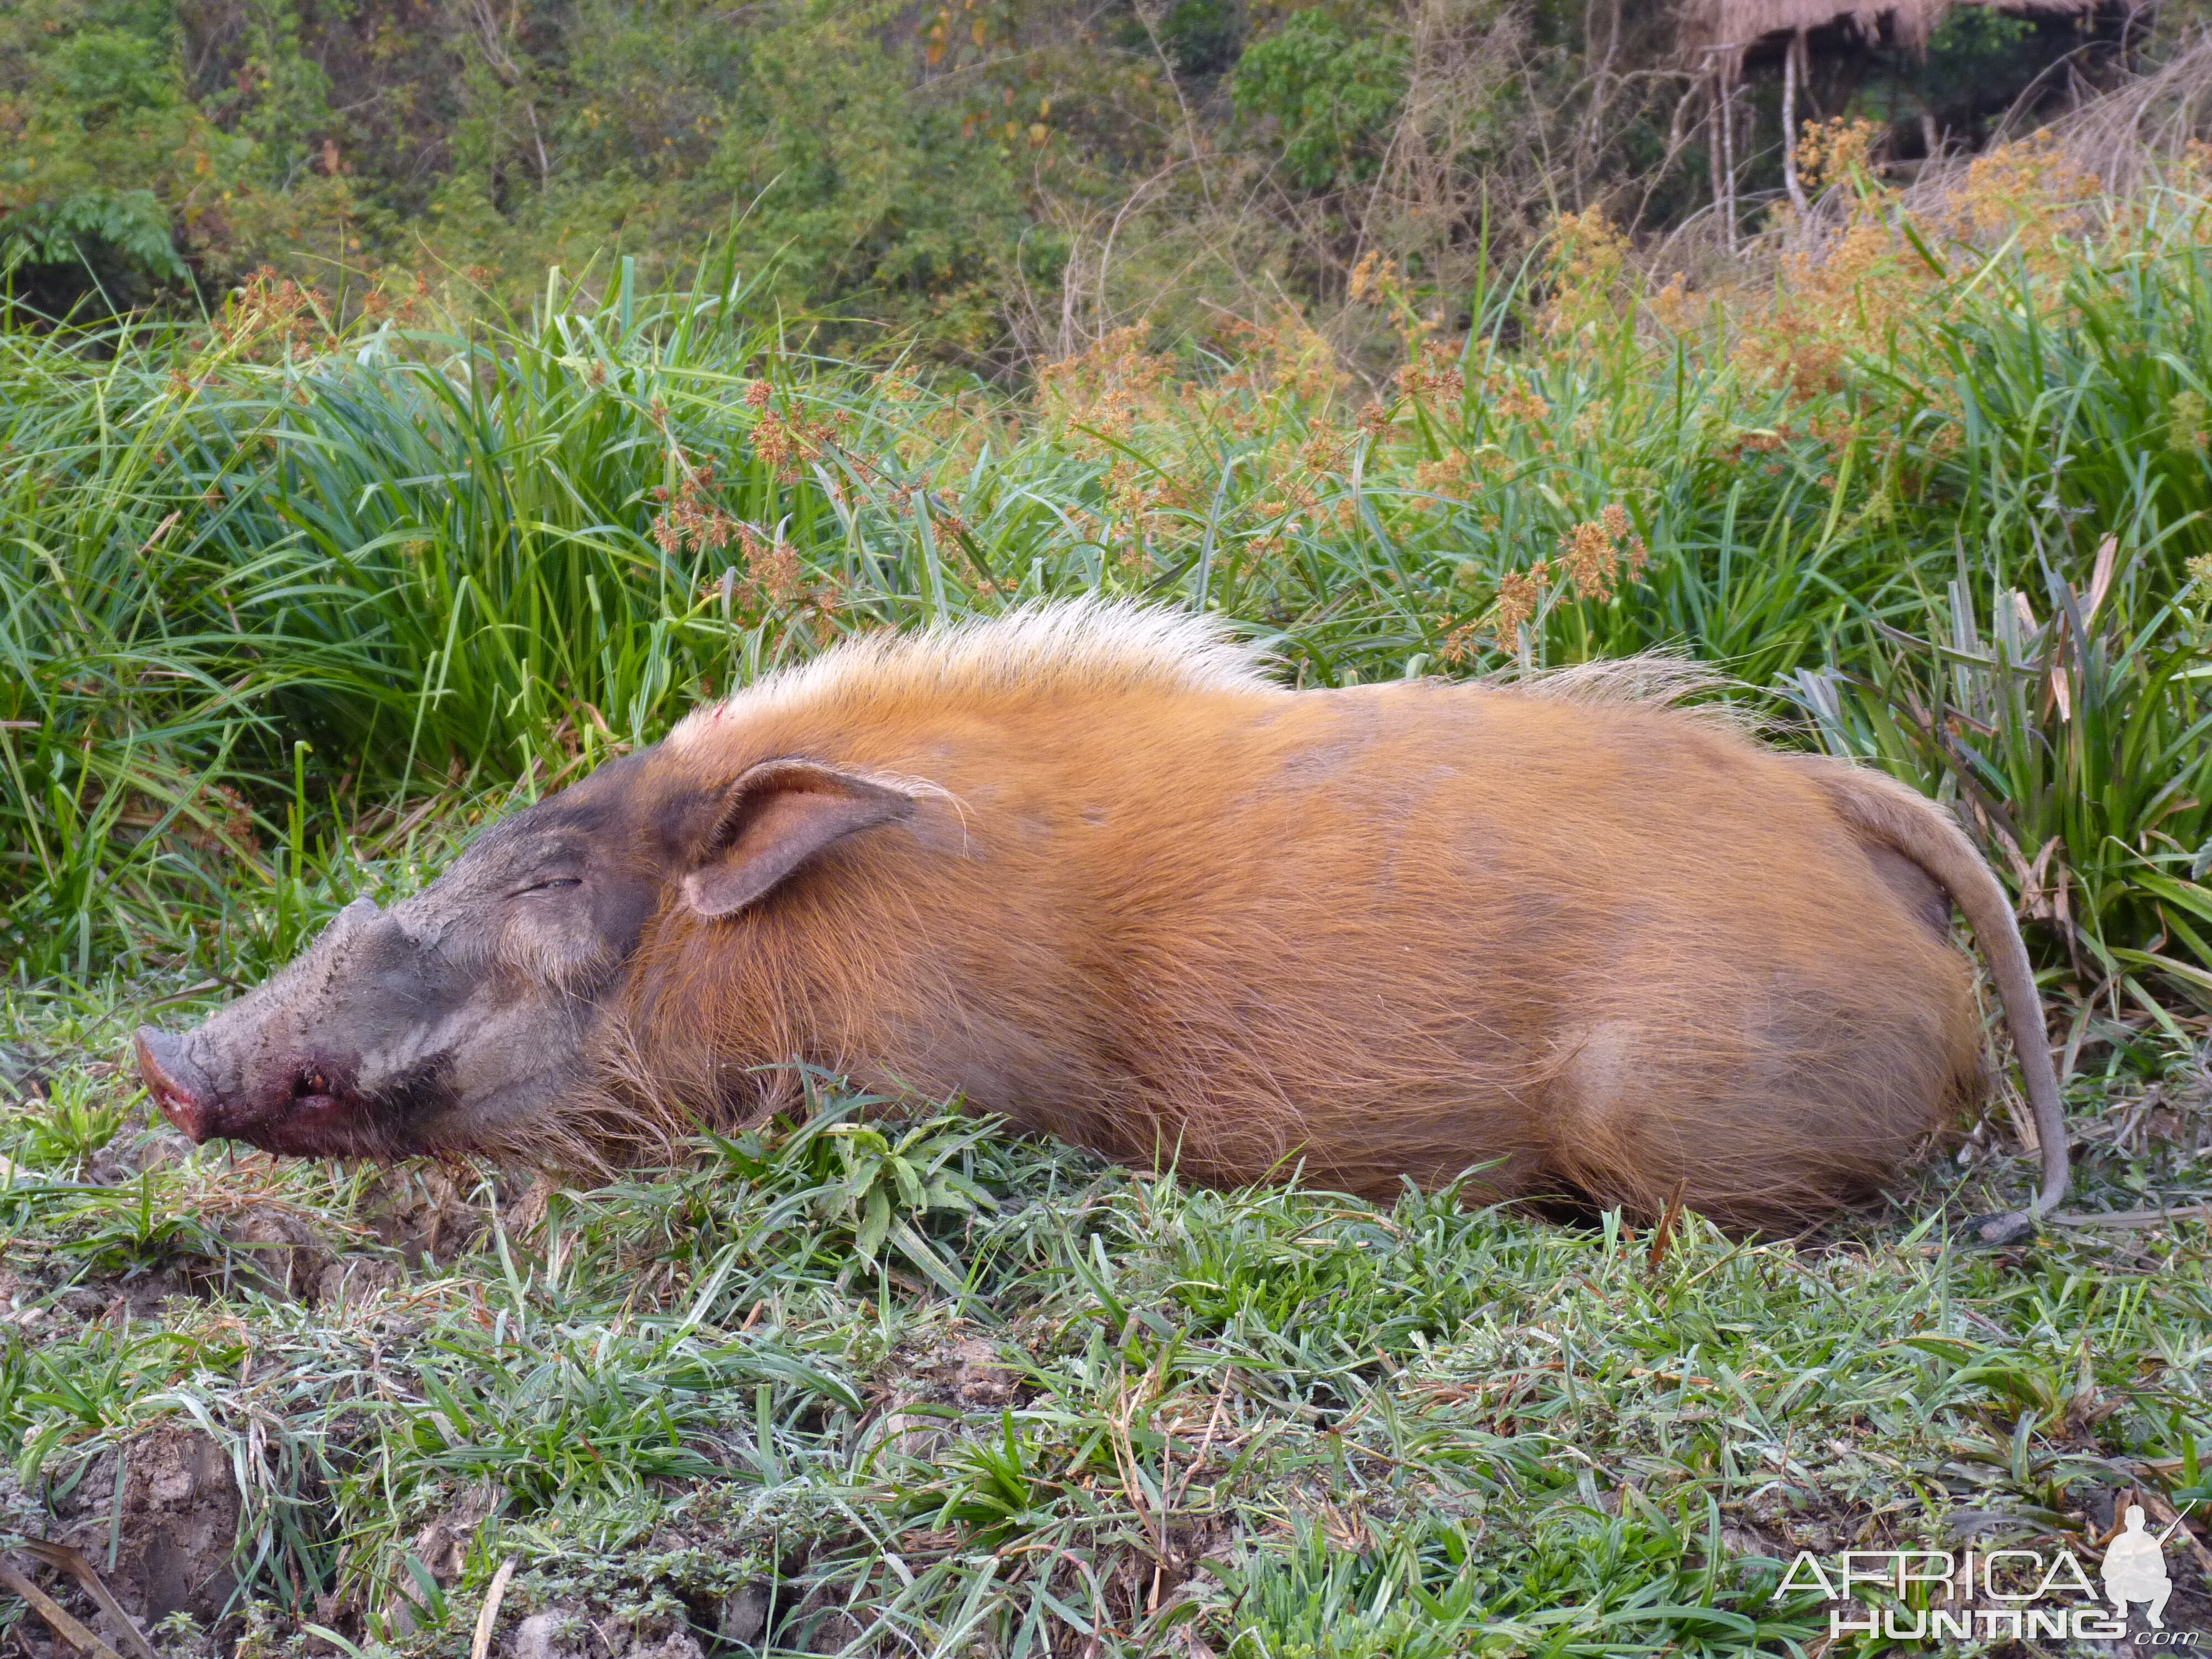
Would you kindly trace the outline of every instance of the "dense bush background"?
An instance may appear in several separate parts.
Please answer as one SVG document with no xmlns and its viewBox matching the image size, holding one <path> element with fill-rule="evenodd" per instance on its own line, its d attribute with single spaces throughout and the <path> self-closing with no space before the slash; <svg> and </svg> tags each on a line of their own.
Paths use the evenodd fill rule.
<svg viewBox="0 0 2212 1659">
<path fill-rule="evenodd" d="M 1381 248 L 1448 310 L 1474 269 L 1523 252 L 1555 211 L 1600 205 L 1640 234 L 1668 231 L 1711 206 L 1712 91 L 1668 9 L 1613 0 L 1408 0 L 1401 6 L 1271 0 L 946 0 L 939 4 L 776 0 L 737 9 L 681 0 L 26 0 L 0 20 L 0 251 L 15 293 L 46 310 L 209 303 L 263 263 L 320 288 L 347 311 L 424 275 L 454 307 L 478 286 L 517 306 L 552 264 L 598 270 L 626 254 L 661 283 L 708 237 L 726 238 L 784 305 L 842 319 L 848 343 L 878 344 L 886 326 L 937 356 L 1006 374 L 1141 317 L 1176 326 L 1266 294 L 1334 311 L 1359 258 Z M 2015 100 L 2032 112 L 2118 77 L 2186 27 L 2191 3 L 2015 18 L 1966 6 L 1944 20 L 1927 49 L 1820 30 L 1799 116 L 1877 119 L 1896 157 L 1975 148 Z M 1751 53 L 1739 102 L 1737 208 L 1746 224 L 1781 184 L 1779 61 L 1771 41 Z"/>
</svg>

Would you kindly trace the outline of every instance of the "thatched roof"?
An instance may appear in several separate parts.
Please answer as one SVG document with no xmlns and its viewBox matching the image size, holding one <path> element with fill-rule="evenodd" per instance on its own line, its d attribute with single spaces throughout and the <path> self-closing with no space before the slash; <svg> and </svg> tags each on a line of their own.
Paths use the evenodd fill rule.
<svg viewBox="0 0 2212 1659">
<path fill-rule="evenodd" d="M 1680 0 L 1680 43 L 1687 55 L 1731 54 L 1738 59 L 1746 49 L 1774 35 L 1838 26 L 1852 27 L 1870 40 L 1884 33 L 1916 50 L 1923 48 L 1935 28 L 1957 4 L 1991 4 L 1995 9 L 2012 14 L 2065 15 L 2095 9 L 2096 0 Z"/>
</svg>

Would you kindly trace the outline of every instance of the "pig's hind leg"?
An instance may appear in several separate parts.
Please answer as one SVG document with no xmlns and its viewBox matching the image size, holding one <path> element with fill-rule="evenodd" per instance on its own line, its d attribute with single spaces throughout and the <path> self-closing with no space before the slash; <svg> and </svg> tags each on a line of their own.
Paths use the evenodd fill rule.
<svg viewBox="0 0 2212 1659">
<path fill-rule="evenodd" d="M 1585 1024 L 1564 1042 L 1550 1088 L 1551 1165 L 1601 1208 L 1617 1205 L 1642 1219 L 1655 1218 L 1675 1200 L 1726 1225 L 1771 1228 L 1795 1225 L 1873 1194 L 1937 1115 L 1942 1102 L 1930 1066 L 1879 1051 L 1899 1044 L 1863 1039 L 1835 1018 L 1812 1021 L 1800 1006 L 1759 1028 L 1688 1034 L 1680 1022 L 1625 1016 Z"/>
</svg>

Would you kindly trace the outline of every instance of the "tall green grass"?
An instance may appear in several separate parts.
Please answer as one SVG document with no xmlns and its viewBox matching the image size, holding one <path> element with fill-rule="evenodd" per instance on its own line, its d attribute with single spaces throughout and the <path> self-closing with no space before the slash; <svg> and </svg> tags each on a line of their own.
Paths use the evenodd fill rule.
<svg viewBox="0 0 2212 1659">
<path fill-rule="evenodd" d="M 2158 1006 L 2160 990 L 2212 1007 L 2212 522 L 2207 364 L 2212 362 L 2212 268 L 2199 235 L 2203 202 L 2154 196 L 2152 229 L 2185 228 L 2185 238 L 2073 256 L 2054 280 L 1998 260 L 1972 271 L 1983 301 L 1940 321 L 1915 369 L 1922 386 L 1954 407 L 1958 450 L 1943 462 L 1957 512 L 1935 557 L 1912 566 L 1913 599 L 1824 672 L 1798 673 L 1798 698 L 1829 747 L 1877 761 L 1955 804 L 2021 899 L 2033 934 L 2086 991 L 2171 1024 Z"/>
<path fill-rule="evenodd" d="M 647 294 L 621 268 L 594 292 L 554 273 L 536 313 L 460 337 L 362 323 L 333 332 L 299 296 L 250 291 L 211 327 L 0 338 L 0 840 L 8 947 L 19 978 L 210 963 L 343 826 L 392 823 L 450 786 L 542 787 L 661 732 L 691 702 L 848 635 L 1081 592 L 1131 594 L 1236 617 L 1307 684 L 1685 648 L 1765 692 L 1797 738 L 1868 757 L 1955 800 L 2034 914 L 2045 960 L 2130 1007 L 2212 1000 L 2204 766 L 2205 345 L 2212 255 L 2185 228 L 2203 203 L 2178 197 L 2034 247 L 1957 246 L 1918 276 L 1905 325 L 1848 340 L 1827 382 L 1809 391 L 1758 360 L 1758 310 L 1685 330 L 1560 266 L 1476 295 L 1468 338 L 1448 349 L 1411 331 L 1408 374 L 1370 401 L 1292 324 L 1239 331 L 1174 362 L 1116 338 L 1023 398 L 819 358 L 754 307 L 745 276 L 712 261 L 684 288 Z M 1562 547 L 1605 527 L 1610 578 L 1571 580 Z M 2112 538 L 2114 574 L 2090 615 L 2098 547 Z M 2075 688 L 2068 706 L 2032 690 L 2057 672 Z"/>
</svg>

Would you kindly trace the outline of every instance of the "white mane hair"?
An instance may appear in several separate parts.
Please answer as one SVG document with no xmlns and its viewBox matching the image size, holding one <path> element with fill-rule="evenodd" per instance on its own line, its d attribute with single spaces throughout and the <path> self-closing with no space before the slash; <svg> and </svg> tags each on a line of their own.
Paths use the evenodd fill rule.
<svg viewBox="0 0 2212 1659">
<path fill-rule="evenodd" d="M 1284 689 L 1266 672 L 1264 654 L 1233 637 L 1220 618 L 1121 600 L 1086 598 L 1030 604 L 999 616 L 936 625 L 915 634 L 881 633 L 842 642 L 810 662 L 777 671 L 724 701 L 691 712 L 670 734 L 670 747 L 680 750 L 720 722 L 860 696 L 872 699 L 907 695 L 1002 695 L 1048 689 L 1074 693 L 1151 689 L 1195 692 L 1279 692 Z"/>
</svg>

